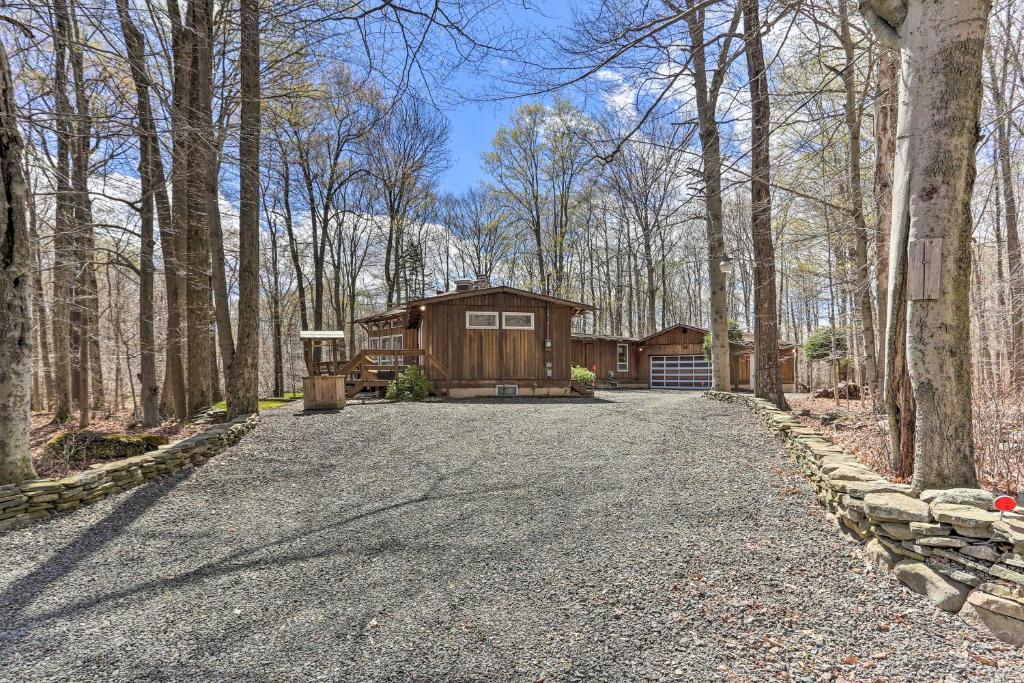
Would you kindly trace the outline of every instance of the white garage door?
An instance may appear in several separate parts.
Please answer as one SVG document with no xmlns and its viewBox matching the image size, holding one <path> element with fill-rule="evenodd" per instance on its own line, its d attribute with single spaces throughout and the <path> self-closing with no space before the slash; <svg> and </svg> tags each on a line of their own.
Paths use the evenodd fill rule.
<svg viewBox="0 0 1024 683">
<path fill-rule="evenodd" d="M 702 355 L 689 355 L 685 356 L 651 356 L 650 379 L 650 388 L 695 389 L 707 389 L 711 387 L 711 367 L 709 361 Z"/>
</svg>

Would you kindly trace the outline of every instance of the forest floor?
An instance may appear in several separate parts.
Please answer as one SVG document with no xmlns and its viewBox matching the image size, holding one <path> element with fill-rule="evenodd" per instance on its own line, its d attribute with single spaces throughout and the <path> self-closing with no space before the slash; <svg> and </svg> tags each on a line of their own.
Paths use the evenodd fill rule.
<svg viewBox="0 0 1024 683">
<path fill-rule="evenodd" d="M 839 404 L 832 398 L 812 398 L 807 394 L 787 395 L 791 410 L 801 423 L 815 428 L 830 437 L 834 442 L 856 458 L 876 471 L 898 481 L 889 470 L 887 456 L 888 447 L 885 433 L 879 429 L 879 421 L 885 419 L 884 415 L 879 415 L 873 412 L 870 402 L 866 401 L 840 399 Z M 823 420 L 823 416 L 832 416 L 839 419 Z M 810 414 L 801 414 L 803 410 Z"/>
<path fill-rule="evenodd" d="M 133 410 L 126 408 L 116 412 L 96 411 L 92 414 L 88 430 L 106 434 L 127 434 L 131 435 L 152 434 L 163 436 L 172 442 L 188 438 L 208 428 L 210 424 L 208 419 L 178 421 L 166 420 L 156 427 L 143 428 Z M 38 476 L 60 478 L 73 472 L 87 469 L 94 459 L 72 464 L 64 457 L 55 457 L 45 452 L 46 445 L 55 436 L 65 431 L 77 429 L 77 422 L 73 419 L 63 424 L 53 423 L 53 412 L 34 412 L 31 417 L 30 438 L 33 461 Z M 259 410 L 263 411 L 282 406 L 302 397 L 302 393 L 287 393 L 281 397 L 259 399 Z M 214 411 L 226 411 L 226 403 L 221 402 L 211 406 Z"/>
<path fill-rule="evenodd" d="M 38 476 L 60 478 L 72 472 L 86 469 L 91 461 L 87 461 L 71 465 L 66 459 L 58 457 L 49 457 L 45 450 L 48 441 L 63 431 L 77 429 L 77 423 L 74 419 L 63 424 L 54 423 L 52 412 L 33 412 L 31 418 L 30 439 L 33 461 Z M 103 412 L 93 413 L 88 430 L 110 434 L 155 434 L 164 436 L 171 442 L 187 438 L 196 434 L 209 427 L 208 423 L 168 420 L 153 428 L 143 428 L 131 410 L 127 409 L 115 413 Z"/>
<path fill-rule="evenodd" d="M 241 442 L 209 462 L 49 521 L 0 534 L 0 681 L 495 681 L 1024 681 L 1024 657 L 902 587 L 891 575 L 869 572 L 858 545 L 839 533 L 816 502 L 811 488 L 774 439 L 745 407 L 708 400 L 695 392 L 599 391 L 595 398 L 577 398 L 350 404 L 344 411 L 305 414 L 296 406 L 270 410 Z"/>
<path fill-rule="evenodd" d="M 869 401 L 840 399 L 839 404 L 832 398 L 812 398 L 805 394 L 791 394 L 786 396 L 794 414 L 801 423 L 819 430 L 860 461 L 893 481 L 906 481 L 893 473 L 889 466 L 889 448 L 884 415 L 875 414 Z M 975 419 L 974 430 L 977 468 L 980 487 L 1014 496 L 1024 492 L 1024 439 L 1021 404 L 1005 396 L 979 398 L 975 403 Z"/>
</svg>

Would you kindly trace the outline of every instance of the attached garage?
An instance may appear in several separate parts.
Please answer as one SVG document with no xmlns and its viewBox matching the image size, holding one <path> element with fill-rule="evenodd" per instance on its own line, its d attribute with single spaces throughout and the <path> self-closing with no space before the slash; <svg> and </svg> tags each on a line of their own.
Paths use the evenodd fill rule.
<svg viewBox="0 0 1024 683">
<path fill-rule="evenodd" d="M 650 378 L 649 387 L 654 388 L 699 390 L 711 388 L 712 374 L 710 362 L 702 355 L 690 355 L 656 356 L 651 355 L 650 360 Z"/>
</svg>

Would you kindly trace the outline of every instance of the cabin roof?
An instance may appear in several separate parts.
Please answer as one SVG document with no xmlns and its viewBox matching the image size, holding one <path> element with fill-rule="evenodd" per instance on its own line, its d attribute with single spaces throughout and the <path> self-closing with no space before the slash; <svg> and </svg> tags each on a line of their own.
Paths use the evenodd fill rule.
<svg viewBox="0 0 1024 683">
<path fill-rule="evenodd" d="M 407 302 L 406 307 L 427 305 L 475 296 L 503 293 L 508 293 L 575 308 L 576 313 L 593 310 L 594 306 L 558 297 L 542 294 L 507 286 L 495 286 L 483 288 L 449 292 Z"/>
<path fill-rule="evenodd" d="M 674 329 L 680 328 L 698 331 L 707 334 L 709 330 L 697 326 L 681 323 L 679 323 L 674 325 L 664 328 L 637 340 L 638 343 L 644 343 L 651 339 Z"/>
<path fill-rule="evenodd" d="M 448 292 L 425 298 L 409 301 L 395 308 L 375 313 L 356 319 L 356 323 L 366 323 L 375 322 L 406 315 L 422 306 L 427 306 L 468 297 L 505 293 L 536 299 L 573 308 L 574 315 L 587 311 L 594 310 L 594 306 L 570 300 L 506 286 L 496 286 L 469 290 Z"/>
<path fill-rule="evenodd" d="M 362 323 L 367 323 L 405 315 L 408 311 L 407 306 L 402 306 L 370 314 L 357 319 L 353 322 Z"/>
<path fill-rule="evenodd" d="M 572 333 L 572 339 L 585 340 L 608 341 L 612 341 L 626 343 L 634 343 L 638 340 L 632 337 L 615 335 L 582 333 Z"/>
</svg>

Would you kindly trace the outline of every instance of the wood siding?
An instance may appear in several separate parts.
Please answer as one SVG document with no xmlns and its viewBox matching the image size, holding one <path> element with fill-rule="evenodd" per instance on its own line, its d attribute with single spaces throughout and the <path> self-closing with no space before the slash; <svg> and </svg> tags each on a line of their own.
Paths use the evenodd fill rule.
<svg viewBox="0 0 1024 683">
<path fill-rule="evenodd" d="M 642 349 L 639 367 L 638 379 L 649 384 L 650 378 L 650 356 L 704 356 L 703 341 L 705 332 L 699 329 L 681 326 L 677 326 L 665 330 L 649 338 L 639 345 Z"/>
<path fill-rule="evenodd" d="M 751 359 L 751 352 L 745 352 L 734 357 L 732 365 L 732 380 L 734 384 L 748 386 L 750 385 Z M 795 348 L 780 349 L 780 376 L 783 384 L 793 384 L 795 380 L 795 364 L 796 352 Z"/>
<path fill-rule="evenodd" d="M 449 368 L 451 384 L 509 383 L 529 386 L 534 383 L 544 386 L 550 383 L 568 384 L 570 376 L 570 347 L 572 308 L 524 296 L 506 293 L 495 293 L 473 296 L 427 305 L 419 324 L 422 347 L 433 353 Z M 534 330 L 498 329 L 466 329 L 466 315 L 468 311 L 493 312 L 500 314 L 504 312 L 534 313 Z M 552 376 L 547 377 L 545 363 L 552 362 Z M 547 337 L 553 342 L 550 350 L 545 347 Z"/>
<path fill-rule="evenodd" d="M 636 381 L 639 363 L 638 344 L 634 341 L 622 341 L 581 337 L 572 339 L 572 365 L 578 365 L 595 371 L 599 383 L 607 382 L 610 371 L 617 380 L 625 382 Z M 628 357 L 629 361 L 628 371 L 622 372 L 618 371 L 617 354 L 617 346 L 624 343 L 629 345 Z"/>
</svg>

